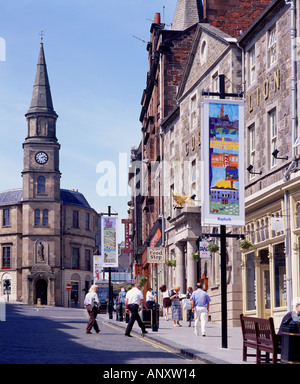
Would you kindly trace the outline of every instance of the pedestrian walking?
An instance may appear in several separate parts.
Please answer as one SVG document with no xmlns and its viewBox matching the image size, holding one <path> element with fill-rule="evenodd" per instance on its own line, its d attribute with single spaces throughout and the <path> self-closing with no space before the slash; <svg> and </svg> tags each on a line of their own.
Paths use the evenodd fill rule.
<svg viewBox="0 0 300 384">
<path fill-rule="evenodd" d="M 98 325 L 96 319 L 98 312 L 98 307 L 100 303 L 99 300 L 97 293 L 98 288 L 99 287 L 95 284 L 90 287 L 89 291 L 86 295 L 85 297 L 84 304 L 86 308 L 89 315 L 89 319 L 88 324 L 86 330 L 86 334 L 90 334 L 92 333 L 91 331 L 93 327 L 97 334 L 98 333 L 100 332 L 99 326 Z"/>
<path fill-rule="evenodd" d="M 192 311 L 194 312 L 195 320 L 195 327 L 194 331 L 195 335 L 199 335 L 199 322 L 201 319 L 201 328 L 202 336 L 206 336 L 206 325 L 209 312 L 209 304 L 211 300 L 209 296 L 206 292 L 202 290 L 202 286 L 199 282 L 196 286 L 197 289 L 193 293 L 191 297 L 192 305 Z"/>
<path fill-rule="evenodd" d="M 182 320 L 182 312 L 181 307 L 180 298 L 179 294 L 180 288 L 179 286 L 176 286 L 170 296 L 171 302 L 171 308 L 173 324 L 174 326 L 181 327 L 180 323 L 178 322 Z"/>
<path fill-rule="evenodd" d="M 194 316 L 192 309 L 188 309 L 187 312 L 187 320 L 189 323 L 189 327 L 191 327 L 191 321 L 193 320 Z M 192 293 L 193 293 L 193 289 L 194 288 L 190 287 L 188 288 L 188 292 L 186 296 L 187 299 L 191 299 Z"/>
<path fill-rule="evenodd" d="M 169 290 L 167 290 L 166 285 L 162 285 L 160 288 L 161 293 L 162 291 L 163 302 L 163 306 L 165 310 L 165 318 L 168 322 L 169 318 L 169 308 L 171 308 L 171 303 Z"/>
<path fill-rule="evenodd" d="M 120 316 L 122 312 L 122 318 L 126 316 L 124 316 L 125 314 L 125 300 L 126 294 L 125 289 L 126 288 L 122 287 L 120 292 L 119 295 L 118 299 L 120 307 Z"/>
<path fill-rule="evenodd" d="M 148 333 L 145 328 L 145 324 L 142 321 L 138 312 L 140 304 L 142 304 L 145 308 L 147 312 L 149 310 L 148 309 L 145 303 L 142 292 L 140 291 L 141 287 L 141 285 L 136 283 L 135 287 L 132 288 L 127 292 L 125 300 L 125 310 L 127 314 L 131 313 L 130 319 L 127 326 L 125 333 L 125 336 L 132 337 L 130 333 L 133 327 L 135 321 L 137 321 L 139 326 L 141 329 L 143 334 Z"/>
</svg>

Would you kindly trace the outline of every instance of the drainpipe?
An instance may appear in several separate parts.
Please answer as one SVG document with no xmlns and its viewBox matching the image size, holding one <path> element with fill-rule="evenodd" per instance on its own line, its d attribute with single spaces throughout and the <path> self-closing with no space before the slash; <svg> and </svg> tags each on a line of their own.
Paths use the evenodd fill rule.
<svg viewBox="0 0 300 384">
<path fill-rule="evenodd" d="M 161 246 L 164 247 L 165 243 L 165 232 L 164 213 L 163 201 L 164 187 L 164 170 L 163 149 L 163 140 L 162 117 L 163 115 L 162 98 L 162 53 L 160 53 L 160 154 L 161 168 L 160 189 L 160 215 L 162 222 L 162 241 Z"/>
<path fill-rule="evenodd" d="M 162 70 L 162 52 L 160 52 L 160 65 L 159 63 L 160 69 L 160 167 L 161 165 L 160 173 L 161 171 L 160 180 L 160 205 L 161 231 L 161 247 L 165 248 L 165 228 L 164 207 L 163 205 L 164 201 L 163 197 L 164 193 L 164 169 L 163 146 L 163 130 L 162 126 L 163 114 L 163 108 L 162 103 L 163 99 L 162 90 L 163 92 L 162 79 L 163 75 Z M 164 264 L 163 268 L 164 282 L 166 281 L 165 270 L 166 266 Z M 158 268 L 157 270 L 157 293 L 159 288 L 158 285 Z M 160 37 L 162 40 L 162 35 Z"/>
<path fill-rule="evenodd" d="M 295 14 L 295 0 L 285 0 L 286 5 L 290 4 L 291 26 L 291 55 L 292 75 L 291 80 L 292 102 L 292 161 L 290 165 L 284 174 L 283 182 L 287 182 L 290 178 L 291 173 L 298 169 L 296 160 L 294 142 L 295 144 L 297 114 L 296 113 L 297 98 L 296 87 L 296 37 Z M 290 215 L 287 214 L 290 212 L 289 199 L 289 193 L 287 189 L 284 192 L 285 223 L 286 233 L 286 283 L 287 303 L 287 307 L 288 311 L 292 311 L 292 286 L 291 263 L 290 247 L 291 241 L 291 236 L 289 224 Z"/>
<path fill-rule="evenodd" d="M 295 0 L 285 0 L 286 4 L 290 4 L 291 6 L 290 10 L 291 18 L 291 53 L 292 75 L 291 80 L 292 102 L 292 161 L 290 165 L 284 174 L 284 182 L 287 182 L 290 178 L 291 173 L 297 170 L 297 163 L 295 153 L 295 147 L 294 147 L 296 132 L 296 123 L 297 119 L 296 108 L 297 95 L 296 90 L 296 79 L 297 81 L 296 72 L 296 38 L 295 15 Z"/>
</svg>

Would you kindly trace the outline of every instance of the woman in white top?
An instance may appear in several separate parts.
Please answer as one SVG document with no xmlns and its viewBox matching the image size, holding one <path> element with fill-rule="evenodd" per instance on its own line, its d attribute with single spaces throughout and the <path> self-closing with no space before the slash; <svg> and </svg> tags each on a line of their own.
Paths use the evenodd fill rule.
<svg viewBox="0 0 300 384">
<path fill-rule="evenodd" d="M 97 294 L 98 286 L 95 284 L 90 287 L 89 291 L 86 295 L 85 297 L 84 304 L 85 305 L 89 315 L 89 321 L 86 330 L 86 334 L 92 334 L 91 330 L 93 327 L 97 334 L 98 333 L 100 332 L 96 319 L 98 311 L 99 301 L 98 295 Z"/>
</svg>

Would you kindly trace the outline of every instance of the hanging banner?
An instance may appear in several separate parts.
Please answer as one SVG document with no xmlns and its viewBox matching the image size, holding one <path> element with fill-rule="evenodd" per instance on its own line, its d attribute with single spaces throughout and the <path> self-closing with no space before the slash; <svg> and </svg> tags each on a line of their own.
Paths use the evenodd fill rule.
<svg viewBox="0 0 300 384">
<path fill-rule="evenodd" d="M 117 217 L 101 216 L 101 254 L 103 258 L 103 267 L 118 267 L 118 255 L 117 232 Z"/>
<path fill-rule="evenodd" d="M 202 226 L 209 225 L 218 225 L 241 226 L 245 225 L 244 189 L 244 102 L 233 100 L 217 100 L 205 99 L 201 106 L 202 123 L 201 134 L 201 146 L 202 166 L 201 170 L 202 194 L 202 210 L 201 214 Z"/>
<path fill-rule="evenodd" d="M 132 222 L 132 220 L 130 219 L 122 219 L 121 221 L 125 226 L 124 225 L 125 237 L 125 246 L 123 250 L 123 253 L 130 253 L 132 252 L 132 248 L 130 246 L 129 226 Z"/>
<path fill-rule="evenodd" d="M 100 283 L 103 279 L 103 263 L 101 255 L 94 255 L 93 258 L 93 278 L 94 284 Z"/>
</svg>

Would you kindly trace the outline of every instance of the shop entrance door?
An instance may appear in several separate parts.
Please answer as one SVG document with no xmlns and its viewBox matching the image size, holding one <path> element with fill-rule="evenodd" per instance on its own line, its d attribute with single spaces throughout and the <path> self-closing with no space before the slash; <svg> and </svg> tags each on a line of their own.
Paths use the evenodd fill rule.
<svg viewBox="0 0 300 384">
<path fill-rule="evenodd" d="M 271 302 L 270 281 L 270 274 L 269 265 L 261 265 L 261 285 L 262 283 L 261 301 L 262 315 L 261 313 L 262 318 L 267 318 L 271 316 Z"/>
</svg>

